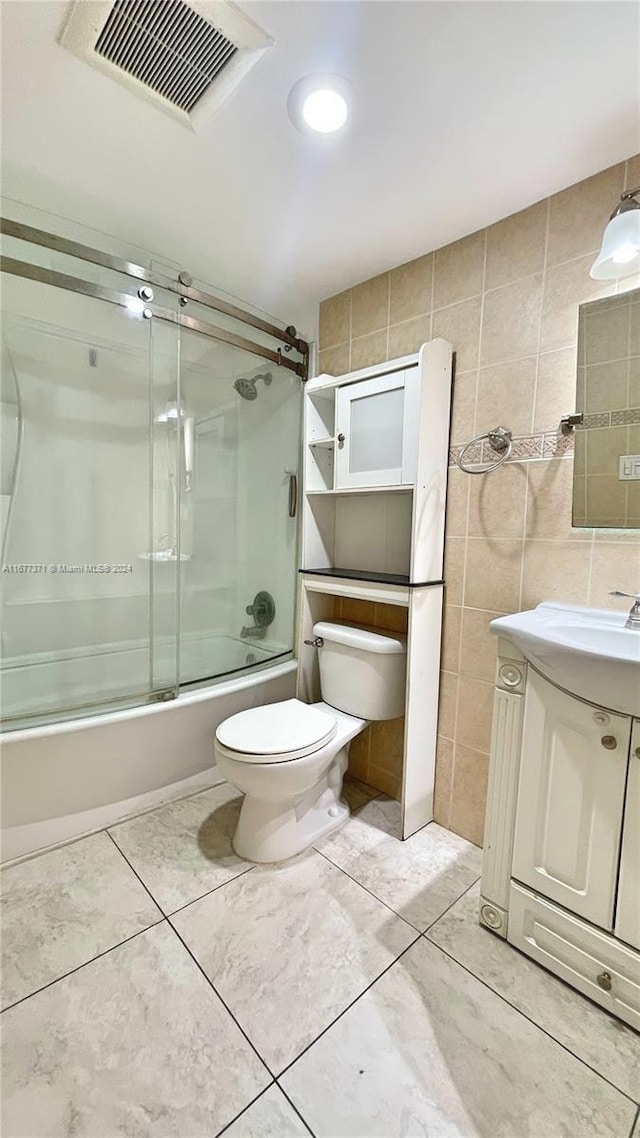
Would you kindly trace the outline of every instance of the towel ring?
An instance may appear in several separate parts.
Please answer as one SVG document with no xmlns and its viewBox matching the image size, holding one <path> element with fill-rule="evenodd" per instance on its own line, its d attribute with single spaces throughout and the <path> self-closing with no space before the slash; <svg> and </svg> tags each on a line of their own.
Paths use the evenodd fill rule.
<svg viewBox="0 0 640 1138">
<path fill-rule="evenodd" d="M 509 457 L 512 451 L 513 442 L 511 430 L 498 426 L 491 430 L 472 439 L 464 446 L 457 459 L 457 465 L 464 472 L 472 475 L 485 474 L 501 466 Z M 473 469 L 464 465 L 464 455 L 472 445 L 487 439 L 492 449 L 498 456 L 497 460 L 480 469 Z"/>
</svg>

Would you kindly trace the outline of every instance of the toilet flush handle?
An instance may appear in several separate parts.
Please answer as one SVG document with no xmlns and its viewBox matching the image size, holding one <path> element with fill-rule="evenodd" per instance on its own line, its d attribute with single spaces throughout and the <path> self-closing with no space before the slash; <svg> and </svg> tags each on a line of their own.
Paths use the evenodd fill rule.
<svg viewBox="0 0 640 1138">
<path fill-rule="evenodd" d="M 324 642 L 322 637 L 316 637 L 313 639 L 305 639 L 304 642 L 307 645 L 319 648 L 323 646 Z"/>
</svg>

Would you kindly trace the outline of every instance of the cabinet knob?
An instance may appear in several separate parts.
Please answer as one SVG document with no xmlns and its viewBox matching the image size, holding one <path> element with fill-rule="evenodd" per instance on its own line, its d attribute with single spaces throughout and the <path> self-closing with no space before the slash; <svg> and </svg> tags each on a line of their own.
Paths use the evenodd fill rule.
<svg viewBox="0 0 640 1138">
<path fill-rule="evenodd" d="M 604 971 L 598 975 L 596 979 L 598 984 L 602 989 L 606 991 L 610 991 L 612 986 L 612 978 L 610 972 Z"/>
<path fill-rule="evenodd" d="M 640 759 L 640 746 L 639 746 L 635 748 L 634 753 L 636 758 Z"/>
<path fill-rule="evenodd" d="M 614 750 L 617 746 L 617 740 L 615 736 L 611 735 L 604 735 L 601 739 L 601 743 L 604 748 L 610 750 Z"/>
<path fill-rule="evenodd" d="M 346 440 L 346 436 L 342 433 L 339 433 L 337 437 L 338 445 L 342 446 Z"/>
</svg>

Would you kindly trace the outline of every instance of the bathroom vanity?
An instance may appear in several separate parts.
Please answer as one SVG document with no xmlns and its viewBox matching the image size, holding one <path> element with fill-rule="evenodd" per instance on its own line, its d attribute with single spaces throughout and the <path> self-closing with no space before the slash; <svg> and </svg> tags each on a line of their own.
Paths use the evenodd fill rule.
<svg viewBox="0 0 640 1138">
<path fill-rule="evenodd" d="M 493 620 L 491 629 L 499 636 L 481 896 L 480 922 L 621 1019 L 640 1031 L 640 633 L 624 627 L 625 613 L 545 603 L 532 612 Z"/>
</svg>

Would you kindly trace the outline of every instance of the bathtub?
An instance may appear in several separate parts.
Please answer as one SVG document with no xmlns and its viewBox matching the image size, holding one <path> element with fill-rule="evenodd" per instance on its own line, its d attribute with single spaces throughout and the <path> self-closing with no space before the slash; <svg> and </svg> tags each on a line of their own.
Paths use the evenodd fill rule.
<svg viewBox="0 0 640 1138">
<path fill-rule="evenodd" d="M 242 640 L 231 645 L 207 645 L 199 637 L 189 650 L 203 652 L 208 663 L 215 661 L 215 651 L 223 651 L 225 660 L 233 663 L 232 650 L 240 670 L 224 679 L 184 690 L 174 700 L 7 732 L 1 736 L 2 804 L 2 858 L 3 863 L 90 832 L 170 800 L 201 790 L 220 781 L 215 769 L 213 743 L 215 729 L 222 720 L 243 709 L 294 697 L 297 665 L 290 657 L 247 670 L 246 657 L 252 652 L 258 666 L 262 647 Z M 132 665 L 132 646 L 120 653 L 111 650 L 109 669 L 105 670 L 104 652 L 88 656 L 73 652 L 62 664 L 69 667 L 69 682 L 81 671 L 87 684 L 96 680 L 96 669 L 102 669 L 113 683 L 114 669 L 121 668 L 120 679 Z M 37 698 L 39 680 L 38 669 L 55 666 L 60 673 L 61 661 L 23 658 L 19 668 L 6 670 L 4 683 L 19 685 L 11 695 Z"/>
</svg>

